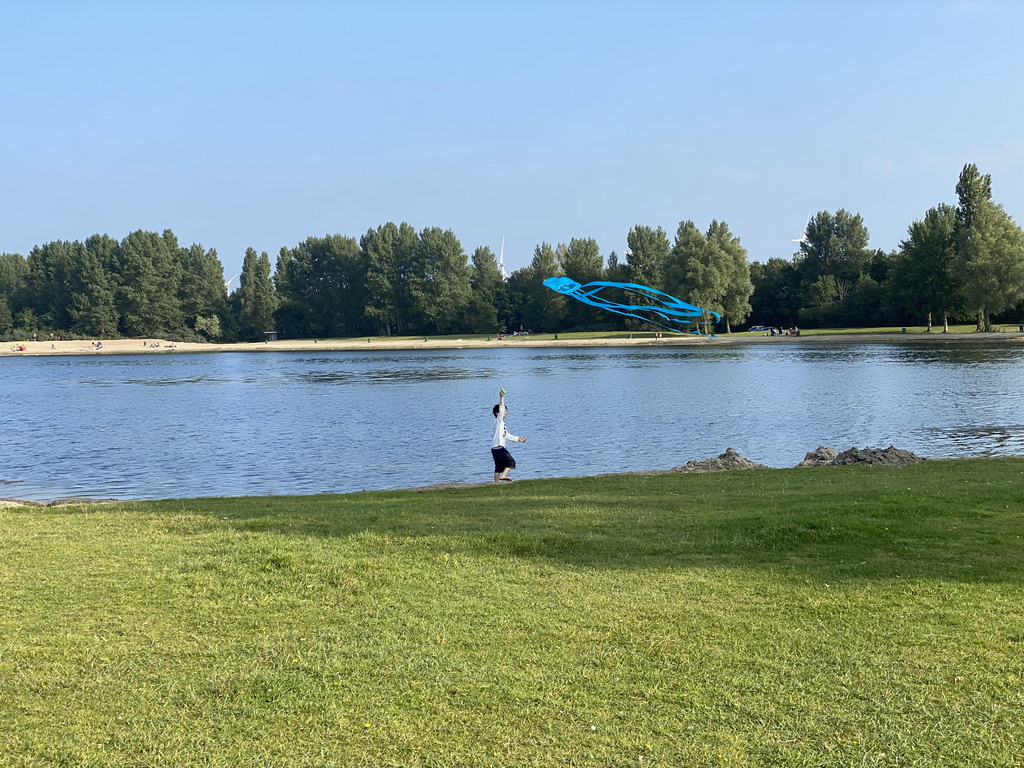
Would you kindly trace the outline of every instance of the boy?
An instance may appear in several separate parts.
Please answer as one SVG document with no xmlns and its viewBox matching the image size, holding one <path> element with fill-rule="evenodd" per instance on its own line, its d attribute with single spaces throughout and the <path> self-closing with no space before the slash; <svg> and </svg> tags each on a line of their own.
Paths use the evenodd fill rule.
<svg viewBox="0 0 1024 768">
<path fill-rule="evenodd" d="M 499 404 L 494 406 L 492 412 L 495 418 L 495 426 L 493 435 L 491 452 L 494 462 L 494 482 L 505 481 L 512 481 L 508 475 L 511 470 L 516 468 L 515 460 L 505 447 L 506 439 L 526 443 L 526 438 L 513 435 L 508 433 L 504 420 L 508 414 L 508 410 L 505 404 L 505 391 L 502 387 L 499 391 Z"/>
</svg>

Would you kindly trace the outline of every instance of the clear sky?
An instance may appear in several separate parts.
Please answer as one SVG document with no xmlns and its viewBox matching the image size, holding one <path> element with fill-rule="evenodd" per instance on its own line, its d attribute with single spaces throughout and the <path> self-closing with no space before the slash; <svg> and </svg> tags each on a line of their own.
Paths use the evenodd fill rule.
<svg viewBox="0 0 1024 768">
<path fill-rule="evenodd" d="M 171 228 L 182 242 L 216 249 L 228 277 L 239 270 L 247 246 L 275 255 L 312 235 L 359 235 L 388 221 L 454 230 L 468 253 L 484 244 L 498 252 L 503 234 L 508 268 L 526 266 L 537 245 L 593 236 L 604 254 L 625 252 L 627 232 L 635 225 L 662 226 L 672 239 L 680 221 L 725 220 L 755 261 L 791 256 L 809 212 L 845 210 L 862 214 L 874 248 L 895 249 L 912 221 L 940 202 L 954 203 L 958 174 L 967 161 L 993 177 L 993 198 L 1024 224 L 1024 5 L 1014 0 L 869 0 L 653 2 L 535 2 L 232 0 L 0 1 L 0 252 L 23 253 L 44 242 Z"/>
</svg>

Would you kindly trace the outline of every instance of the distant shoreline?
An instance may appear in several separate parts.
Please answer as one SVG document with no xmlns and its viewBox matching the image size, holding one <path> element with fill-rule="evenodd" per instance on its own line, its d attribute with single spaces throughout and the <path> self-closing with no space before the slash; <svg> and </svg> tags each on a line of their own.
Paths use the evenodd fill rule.
<svg viewBox="0 0 1024 768">
<path fill-rule="evenodd" d="M 551 334 L 506 337 L 502 340 L 431 338 L 417 339 L 380 337 L 337 339 L 304 339 L 261 342 L 217 343 L 174 342 L 161 339 L 126 339 L 100 340 L 102 346 L 98 348 L 95 341 L 79 340 L 8 342 L 0 343 L 0 357 L 72 356 L 236 352 L 270 352 L 323 351 L 451 349 L 494 349 L 528 347 L 668 347 L 702 345 L 714 346 L 746 344 L 894 343 L 1024 342 L 1024 332 L 945 333 L 934 331 L 930 333 L 813 334 L 796 336 L 772 336 L 722 335 L 707 337 L 693 335 L 656 337 L 646 332 L 632 337 L 590 338 L 556 338 Z M 25 350 L 15 350 L 15 346 L 23 346 Z"/>
</svg>

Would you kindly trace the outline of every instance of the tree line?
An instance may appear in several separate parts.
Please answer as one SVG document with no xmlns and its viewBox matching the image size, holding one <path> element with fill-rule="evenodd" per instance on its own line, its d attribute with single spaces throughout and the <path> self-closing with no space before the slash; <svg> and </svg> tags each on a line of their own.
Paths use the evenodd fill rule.
<svg viewBox="0 0 1024 768">
<path fill-rule="evenodd" d="M 491 248 L 477 247 L 469 256 L 453 231 L 434 227 L 418 231 L 406 223 L 387 222 L 357 238 L 339 235 L 309 238 L 292 248 L 282 247 L 273 266 L 267 253 L 246 250 L 238 289 L 229 293 L 217 252 L 196 244 L 181 246 L 173 232 L 134 231 L 121 240 L 97 234 L 81 242 L 54 241 L 34 248 L 27 256 L 0 253 L 0 336 L 9 339 L 51 334 L 84 337 L 156 337 L 188 341 L 262 340 L 268 330 L 284 338 L 544 331 L 641 329 L 646 324 L 573 301 L 542 286 L 546 277 L 565 275 L 582 284 L 601 280 L 646 285 L 723 315 L 720 333 L 750 321 L 761 325 L 810 327 L 877 326 L 974 319 L 979 329 L 990 329 L 994 318 L 1020 317 L 1024 306 L 1024 233 L 991 197 L 991 178 L 968 163 L 956 183 L 957 206 L 938 204 L 908 228 L 908 236 L 893 253 L 870 249 L 868 232 L 859 213 L 821 211 L 811 218 L 794 257 L 750 263 L 745 249 L 724 221 L 713 221 L 703 230 L 692 221 L 681 221 L 672 240 L 662 228 L 639 225 L 629 231 L 624 260 L 613 251 L 605 257 L 594 238 L 573 239 L 567 244 L 538 244 L 529 265 L 505 277 Z"/>
<path fill-rule="evenodd" d="M 957 205 L 940 204 L 928 210 L 922 219 L 912 223 L 898 249 L 889 253 L 868 248 L 868 232 L 860 216 L 840 210 L 833 214 L 821 212 L 812 218 L 793 260 L 770 259 L 751 268 L 755 289 L 752 299 L 758 321 L 766 325 L 817 327 L 843 327 L 924 324 L 930 329 L 940 321 L 945 331 L 950 321 L 974 321 L 978 330 L 991 330 L 995 317 L 1008 321 L 1024 318 L 1024 233 L 1002 206 L 992 200 L 991 176 L 981 174 L 975 164 L 966 164 L 956 185 Z"/>
</svg>

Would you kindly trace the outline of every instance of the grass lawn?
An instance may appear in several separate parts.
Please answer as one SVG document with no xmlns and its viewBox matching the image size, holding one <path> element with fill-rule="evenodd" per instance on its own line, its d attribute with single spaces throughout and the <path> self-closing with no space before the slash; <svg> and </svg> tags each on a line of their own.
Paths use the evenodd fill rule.
<svg viewBox="0 0 1024 768">
<path fill-rule="evenodd" d="M 906 468 L 843 467 L 532 481 L 430 492 L 381 492 L 338 496 L 205 499 L 56 508 L 0 508 L 0 766 L 1024 766 L 1024 458 L 930 462 Z"/>
</svg>

